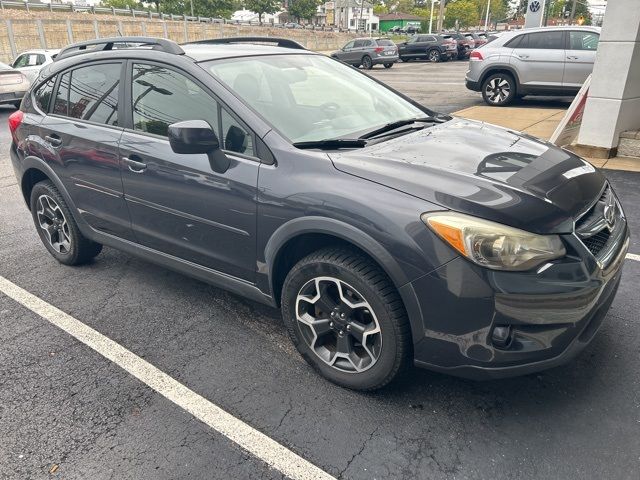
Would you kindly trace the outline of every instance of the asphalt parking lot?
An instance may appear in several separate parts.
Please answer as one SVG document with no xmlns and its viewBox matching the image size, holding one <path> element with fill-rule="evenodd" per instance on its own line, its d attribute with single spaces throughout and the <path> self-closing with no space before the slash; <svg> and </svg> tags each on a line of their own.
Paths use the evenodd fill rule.
<svg viewBox="0 0 640 480">
<path fill-rule="evenodd" d="M 640 464 L 640 295 L 640 260 L 627 259 L 621 288 L 603 326 L 589 348 L 568 365 L 525 377 L 479 383 L 414 369 L 400 381 L 375 394 L 361 394 L 338 388 L 316 375 L 292 349 L 277 311 L 108 248 L 90 265 L 76 268 L 60 266 L 41 245 L 9 164 L 7 117 L 14 110 L 0 106 L 0 276 L 107 337 L 201 396 L 336 478 L 353 479 L 639 479 Z M 22 305 L 0 292 L 0 478 L 129 479 L 231 479 L 282 478 L 282 474 L 144 383 L 144 375 L 134 376 Z M 479 95 L 454 84 L 464 76 L 465 62 L 430 64 L 398 64 L 390 70 L 373 69 L 374 75 L 437 110 L 449 112 L 480 103 Z M 630 253 L 640 255 L 640 174 L 606 171 L 626 208 L 633 234 Z"/>
</svg>

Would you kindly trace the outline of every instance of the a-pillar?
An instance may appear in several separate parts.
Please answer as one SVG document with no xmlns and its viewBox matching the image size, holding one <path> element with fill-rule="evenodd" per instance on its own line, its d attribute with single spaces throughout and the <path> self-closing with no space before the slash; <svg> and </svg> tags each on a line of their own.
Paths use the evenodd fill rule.
<svg viewBox="0 0 640 480">
<path fill-rule="evenodd" d="M 640 129 L 640 0 L 613 0 L 607 5 L 590 88 L 578 141 L 578 152 L 583 155 L 599 158 L 608 158 L 616 154 L 620 132 Z"/>
</svg>

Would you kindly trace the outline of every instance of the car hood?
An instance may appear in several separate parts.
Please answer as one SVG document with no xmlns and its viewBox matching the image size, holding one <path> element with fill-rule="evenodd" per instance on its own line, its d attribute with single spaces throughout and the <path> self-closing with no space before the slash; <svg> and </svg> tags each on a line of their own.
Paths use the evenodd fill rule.
<svg viewBox="0 0 640 480">
<path fill-rule="evenodd" d="M 594 202 L 602 190 L 605 180 L 602 174 L 589 164 L 575 155 L 529 135 L 480 122 L 455 118 L 447 122 L 360 149 L 329 154 L 335 166 L 340 171 L 390 187 L 420 198 L 444 208 L 466 213 L 537 233 L 568 233 L 572 231 L 574 220 Z"/>
</svg>

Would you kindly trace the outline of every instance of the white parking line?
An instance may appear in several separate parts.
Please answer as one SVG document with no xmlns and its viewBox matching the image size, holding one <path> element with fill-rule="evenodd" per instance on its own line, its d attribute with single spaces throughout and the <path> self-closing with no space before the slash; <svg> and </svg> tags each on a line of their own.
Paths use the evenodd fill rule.
<svg viewBox="0 0 640 480">
<path fill-rule="evenodd" d="M 299 480 L 335 480 L 335 478 L 272 439 L 233 416 L 117 343 L 69 315 L 4 278 L 0 275 L 0 292 L 6 295 L 91 348 L 123 369 L 169 400 L 206 424 L 273 468 L 292 479 Z"/>
<path fill-rule="evenodd" d="M 640 255 L 628 253 L 626 256 L 626 258 L 631 260 L 640 261 Z"/>
</svg>

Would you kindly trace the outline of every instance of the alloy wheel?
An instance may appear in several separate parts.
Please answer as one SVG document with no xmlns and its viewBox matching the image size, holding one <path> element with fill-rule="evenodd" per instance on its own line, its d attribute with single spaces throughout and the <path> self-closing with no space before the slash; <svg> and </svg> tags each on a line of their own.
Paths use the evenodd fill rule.
<svg viewBox="0 0 640 480">
<path fill-rule="evenodd" d="M 365 298 L 355 289 L 345 282 L 333 277 L 316 277 L 306 283 L 299 291 L 296 301 L 296 317 L 299 329 L 306 343 L 316 356 L 328 365 L 338 370 L 349 373 L 361 373 L 372 367 L 377 361 L 380 355 L 382 346 L 382 336 L 379 323 L 373 310 Z"/>
<path fill-rule="evenodd" d="M 364 69 L 368 69 L 367 70 L 372 68 L 372 60 L 367 56 L 365 56 L 362 61 L 362 65 Z"/>
<path fill-rule="evenodd" d="M 70 252 L 71 246 L 71 236 L 67 220 L 62 210 L 56 201 L 48 195 L 40 195 L 37 201 L 37 218 L 39 227 L 44 231 L 45 237 L 53 249 L 59 253 L 66 254 Z"/>
<path fill-rule="evenodd" d="M 429 61 L 434 62 L 434 63 L 439 61 L 440 57 L 440 55 L 437 51 L 433 50 L 429 52 Z"/>
<path fill-rule="evenodd" d="M 511 87 L 507 79 L 500 77 L 496 77 L 489 81 L 485 88 L 486 97 L 488 98 L 490 102 L 498 104 L 504 102 L 509 96 L 511 91 Z"/>
</svg>

